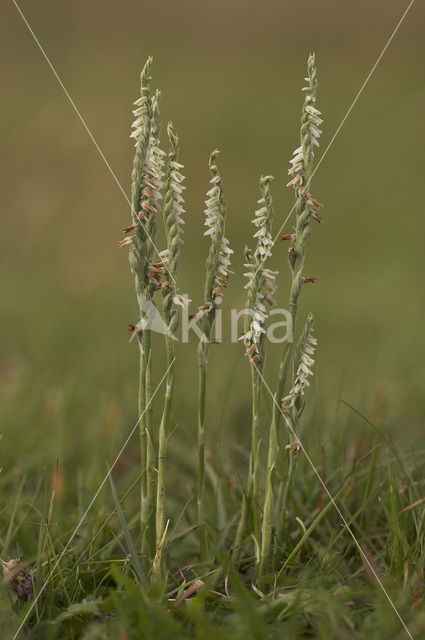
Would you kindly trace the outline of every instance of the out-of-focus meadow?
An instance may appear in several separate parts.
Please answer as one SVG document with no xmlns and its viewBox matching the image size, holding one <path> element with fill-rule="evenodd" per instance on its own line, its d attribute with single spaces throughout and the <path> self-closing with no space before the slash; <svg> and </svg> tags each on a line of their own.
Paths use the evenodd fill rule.
<svg viewBox="0 0 425 640">
<path fill-rule="evenodd" d="M 209 243 L 202 237 L 204 200 L 208 181 L 208 153 L 217 146 L 228 206 L 227 234 L 234 251 L 235 274 L 225 297 L 224 309 L 243 307 L 243 246 L 250 242 L 260 174 L 272 173 L 277 229 L 293 204 L 293 194 L 286 187 L 288 162 L 297 143 L 307 53 L 316 51 L 320 86 L 318 105 L 324 115 L 322 154 L 408 3 L 404 2 L 253 2 L 245 0 L 206 2 L 55 2 L 21 0 L 21 8 L 127 194 L 134 146 L 129 141 L 131 106 L 139 91 L 139 72 L 148 54 L 154 55 L 152 87 L 162 89 L 162 121 L 172 120 L 181 140 L 181 157 L 185 165 L 187 209 L 181 292 L 189 294 L 194 306 L 202 303 L 203 266 Z M 57 456 L 71 485 L 78 468 L 101 464 L 122 443 L 136 417 L 137 346 L 129 342 L 125 327 L 137 317 L 126 253 L 116 245 L 129 218 L 129 207 L 11 1 L 2 4 L 2 98 L 0 104 L 2 138 L 0 259 L 2 286 L 0 377 L 3 466 L 19 475 L 26 469 L 52 469 Z M 411 10 L 314 177 L 312 192 L 324 205 L 325 224 L 313 227 L 306 273 L 319 281 L 304 292 L 301 313 L 313 311 L 320 348 L 314 394 L 323 421 L 337 431 L 349 410 L 338 403 L 341 397 L 380 424 L 385 423 L 406 449 L 424 436 L 425 297 L 423 251 L 425 227 L 422 187 L 424 144 L 423 7 L 418 2 Z M 248 366 L 241 345 L 226 343 L 213 349 L 210 360 L 210 445 L 219 429 L 226 442 L 249 442 Z M 195 437 L 196 341 L 178 347 L 176 421 L 185 438 Z M 278 243 L 272 261 L 281 274 L 277 299 L 285 307 L 289 282 L 284 245 Z M 273 388 L 278 351 L 269 353 L 266 377 Z M 156 380 L 162 375 L 165 359 L 155 357 Z M 130 465 L 138 439 L 125 455 L 122 464 Z"/>
</svg>

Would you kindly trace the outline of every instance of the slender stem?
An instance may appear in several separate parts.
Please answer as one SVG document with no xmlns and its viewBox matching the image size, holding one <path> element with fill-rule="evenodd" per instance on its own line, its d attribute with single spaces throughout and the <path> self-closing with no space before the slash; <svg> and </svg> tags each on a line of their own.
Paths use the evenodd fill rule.
<svg viewBox="0 0 425 640">
<path fill-rule="evenodd" d="M 201 340 L 198 347 L 199 369 L 199 398 L 198 421 L 198 496 L 197 500 L 200 543 L 200 557 L 201 561 L 205 561 L 208 551 L 208 540 L 205 519 L 205 442 L 205 419 L 206 387 L 207 369 L 209 346 L 209 341 Z"/>
<path fill-rule="evenodd" d="M 272 426 L 274 424 L 277 432 L 281 417 L 281 413 L 279 408 L 279 404 L 284 394 L 291 358 L 293 346 L 293 333 L 291 333 L 291 341 L 287 341 L 284 346 L 284 350 L 280 361 L 278 381 L 276 396 L 277 402 L 273 402 L 272 417 Z M 292 331 L 293 330 L 294 320 L 291 314 Z"/>
<path fill-rule="evenodd" d="M 150 559 L 152 559 L 155 553 L 155 533 L 153 524 L 154 512 L 155 479 L 154 458 L 154 452 L 152 434 L 152 366 L 151 331 L 145 330 L 142 337 L 144 354 L 144 380 L 145 402 L 144 407 L 146 407 L 144 419 L 145 463 L 145 469 L 144 492 L 142 502 L 142 525 L 144 528 L 142 539 L 142 553 Z"/>
<path fill-rule="evenodd" d="M 289 373 L 292 384 L 294 380 L 294 337 L 299 298 L 302 286 L 302 273 L 305 257 L 305 243 L 309 229 L 309 224 L 300 225 L 300 218 L 303 213 L 305 216 L 305 204 L 302 198 L 298 198 L 296 205 L 297 220 L 296 233 L 296 239 L 301 247 L 295 256 L 289 255 L 289 261 L 291 272 L 291 286 L 289 300 L 289 307 L 291 322 L 289 339 L 285 344 L 280 363 L 279 374 L 277 389 L 277 402 L 273 402 L 273 416 L 271 429 L 274 428 L 274 436 L 270 435 L 269 447 L 277 453 L 277 449 L 272 441 L 276 441 L 278 428 L 281 417 L 280 403 L 284 393 Z M 282 534 L 288 502 L 290 489 L 292 488 L 292 479 L 294 471 L 293 466 L 293 455 L 289 452 L 288 477 L 285 488 L 282 507 L 282 521 L 279 536 Z M 276 458 L 276 454 L 272 463 L 275 464 Z M 293 428 L 295 425 L 295 421 L 293 421 Z M 272 485 L 270 490 L 273 491 Z"/>
<path fill-rule="evenodd" d="M 281 526 L 283 532 L 284 528 L 286 517 L 286 513 L 288 505 L 290 489 L 292 485 L 292 480 L 294 469 L 294 457 L 288 450 L 288 460 L 289 458 L 288 467 L 288 475 L 283 497 L 282 508 L 282 521 Z"/>
<path fill-rule="evenodd" d="M 211 242 L 206 263 L 206 277 L 204 289 L 205 305 L 199 310 L 206 311 L 202 318 L 203 334 L 198 347 L 199 375 L 198 443 L 198 514 L 200 538 L 200 556 L 202 562 L 206 559 L 208 552 L 208 538 L 205 517 L 205 408 L 207 367 L 210 342 L 217 311 L 217 305 L 221 300 L 221 288 L 224 274 L 226 279 L 231 273 L 229 269 L 230 262 L 229 255 L 234 252 L 229 248 L 228 240 L 224 237 L 226 212 L 222 182 L 217 168 L 216 161 L 218 150 L 214 150 L 210 156 L 209 165 L 212 188 L 207 192 L 206 209 L 206 219 L 205 223 L 209 228 L 206 234 L 210 236 Z"/>
<path fill-rule="evenodd" d="M 257 365 L 251 364 L 252 403 L 252 421 L 251 450 L 249 464 L 249 472 L 246 492 L 243 497 L 240 517 L 235 539 L 234 547 L 236 558 L 239 554 L 245 534 L 247 517 L 250 506 L 252 512 L 254 536 L 258 546 L 260 543 L 260 523 L 259 500 L 259 409 L 261 386 Z"/>
<path fill-rule="evenodd" d="M 258 372 L 256 366 L 252 365 L 251 369 L 252 377 L 252 448 L 251 452 L 252 458 L 251 470 L 252 476 L 252 500 L 253 520 L 254 536 L 259 546 L 260 542 L 260 531 L 259 494 L 259 397 L 260 393 Z"/>
<path fill-rule="evenodd" d="M 262 542 L 261 553 L 260 574 L 264 573 L 270 558 L 273 521 L 274 493 L 273 478 L 273 471 L 277 461 L 278 443 L 277 433 L 281 417 L 280 405 L 280 401 L 284 394 L 287 379 L 292 359 L 293 347 L 293 335 L 296 313 L 296 307 L 290 303 L 291 315 L 290 339 L 285 344 L 280 363 L 277 390 L 275 397 L 277 401 L 273 402 L 272 417 L 269 434 L 269 441 L 267 467 L 266 486 L 262 532 Z"/>
<path fill-rule="evenodd" d="M 297 461 L 296 454 L 288 450 L 288 455 L 289 459 L 288 466 L 288 475 L 285 487 L 283 498 L 282 507 L 282 511 L 281 532 L 283 532 L 285 527 L 286 515 L 289 501 L 289 497 L 291 493 L 293 481 L 295 474 L 296 467 Z"/>
<path fill-rule="evenodd" d="M 167 269 L 174 286 L 170 282 L 164 283 L 167 293 L 163 298 L 162 316 L 167 329 L 165 340 L 168 368 L 163 410 L 158 436 L 158 457 L 155 532 L 156 536 L 156 553 L 153 564 L 153 577 L 156 582 L 162 581 L 162 555 L 168 523 L 165 527 L 165 472 L 168 434 L 175 373 L 174 364 L 174 346 L 173 335 L 178 323 L 178 313 L 173 307 L 173 302 L 176 291 L 176 281 L 179 269 L 180 246 L 179 213 L 183 212 L 181 191 L 185 188 L 181 186 L 184 177 L 176 168 L 182 166 L 177 163 L 179 148 L 178 138 L 174 132 L 170 122 L 167 131 L 171 147 L 168 157 L 164 194 L 164 205 L 163 214 L 168 253 L 168 265 Z"/>
<path fill-rule="evenodd" d="M 147 552 L 145 538 L 145 530 L 147 518 L 146 481 L 147 474 L 146 473 L 147 448 L 146 435 L 146 418 L 145 414 L 146 400 L 146 356 L 144 335 L 139 334 L 140 363 L 139 380 L 138 403 L 140 443 L 141 467 L 142 471 L 141 480 L 140 507 L 140 522 L 142 534 L 142 554 L 144 557 Z"/>
<path fill-rule="evenodd" d="M 273 525 L 274 492 L 273 490 L 272 475 L 276 460 L 278 446 L 277 439 L 277 426 L 273 415 L 269 437 L 269 444 L 267 465 L 266 488 L 262 528 L 261 550 L 260 569 L 260 575 L 264 573 L 267 568 L 270 556 Z"/>
<path fill-rule="evenodd" d="M 162 570 L 161 563 L 163 546 L 161 543 L 164 535 L 165 513 L 165 470 L 166 460 L 167 438 L 174 384 L 174 378 L 175 374 L 173 365 L 174 359 L 174 348 L 173 341 L 170 337 L 166 336 L 167 363 L 169 368 L 167 376 L 163 412 L 159 430 L 158 453 L 158 467 L 157 484 L 156 507 L 156 561 L 153 568 L 153 573 L 155 581 L 160 581 L 162 576 Z"/>
</svg>

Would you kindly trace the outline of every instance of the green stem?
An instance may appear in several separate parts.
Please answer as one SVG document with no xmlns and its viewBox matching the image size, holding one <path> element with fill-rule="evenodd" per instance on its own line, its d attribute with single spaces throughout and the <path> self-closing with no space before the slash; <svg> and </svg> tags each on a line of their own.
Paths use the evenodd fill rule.
<svg viewBox="0 0 425 640">
<path fill-rule="evenodd" d="M 292 452 L 288 450 L 289 461 L 288 464 L 288 475 L 286 483 L 285 488 L 282 505 L 282 510 L 281 533 L 285 532 L 284 531 L 287 511 L 288 507 L 289 499 L 291 493 L 293 481 L 295 474 L 297 457 L 296 459 L 297 454 Z"/>
<path fill-rule="evenodd" d="M 284 394 L 291 358 L 293 346 L 293 332 L 294 319 L 291 314 L 291 321 L 292 327 L 290 341 L 285 342 L 284 349 L 281 359 L 279 368 L 278 385 L 277 384 L 276 400 L 273 404 L 271 430 L 274 423 L 276 431 L 278 429 L 281 417 L 280 404 L 282 398 Z"/>
<path fill-rule="evenodd" d="M 270 430 L 267 466 L 266 489 L 262 528 L 261 554 L 260 565 L 260 576 L 266 571 L 270 556 L 273 525 L 274 492 L 272 479 L 273 471 L 276 461 L 278 445 L 277 440 L 277 425 L 273 416 Z"/>
<path fill-rule="evenodd" d="M 256 365 L 251 365 L 252 399 L 252 405 L 251 448 L 249 464 L 249 472 L 246 491 L 243 497 L 240 518 L 235 538 L 234 549 L 235 556 L 238 557 L 245 534 L 247 518 L 250 506 L 252 511 L 254 536 L 258 546 L 260 543 L 260 524 L 259 501 L 259 410 L 260 388 L 258 371 Z"/>
<path fill-rule="evenodd" d="M 260 393 L 258 372 L 256 366 L 252 365 L 251 369 L 252 377 L 252 438 L 251 461 L 252 487 L 252 500 L 253 522 L 254 536 L 258 546 L 260 543 L 260 524 L 259 501 L 259 399 Z"/>
<path fill-rule="evenodd" d="M 141 481 L 140 506 L 140 523 L 142 535 L 142 554 L 144 557 L 146 553 L 145 532 L 147 517 L 147 502 L 146 498 L 147 492 L 147 475 L 146 471 L 147 457 L 146 426 L 146 416 L 145 412 L 146 404 L 146 358 L 144 334 L 139 334 L 140 363 L 139 380 L 138 403 L 140 443 L 141 467 L 142 472 Z"/>
<path fill-rule="evenodd" d="M 142 516 L 145 529 L 142 539 L 142 551 L 150 560 L 154 557 L 155 551 L 155 530 L 153 525 L 154 521 L 155 497 L 155 460 L 152 433 L 152 426 L 153 410 L 151 401 L 152 397 L 152 365 L 151 332 L 149 329 L 144 331 L 143 336 L 143 343 L 145 363 L 145 438 L 146 445 L 145 470 L 145 497 L 143 504 L 144 510 Z"/>
<path fill-rule="evenodd" d="M 296 235 L 295 244 L 301 247 L 295 257 L 291 255 L 289 260 L 291 271 L 291 286 L 289 300 L 289 308 L 291 320 L 290 334 L 289 339 L 285 344 L 280 363 L 276 402 L 273 403 L 273 414 L 270 434 L 269 447 L 277 453 L 277 448 L 274 443 L 277 438 L 277 431 L 280 421 L 281 413 L 280 403 L 285 393 L 285 389 L 289 373 L 292 384 L 294 381 L 294 336 L 299 297 L 301 290 L 301 276 L 304 264 L 305 256 L 305 244 L 306 236 L 304 227 L 304 235 L 299 223 L 300 218 L 303 213 L 304 204 L 301 198 L 298 198 L 296 207 L 297 217 Z M 292 479 L 294 471 L 293 459 L 293 455 L 289 453 L 288 474 L 288 479 L 285 488 L 282 507 L 282 520 L 279 532 L 279 539 L 283 533 L 285 518 L 289 497 L 289 493 L 292 487 Z M 294 425 L 292 421 L 292 428 L 289 435 L 293 437 Z M 276 453 L 272 463 L 274 464 L 276 460 Z M 289 427 L 289 423 L 285 420 L 287 426 Z M 272 429 L 274 429 L 274 433 L 272 437 Z M 272 485 L 270 490 L 273 491 Z"/>
<path fill-rule="evenodd" d="M 162 569 L 161 565 L 163 544 L 161 545 L 164 533 L 165 515 L 165 469 L 166 459 L 167 439 L 174 385 L 174 349 L 173 340 L 167 336 L 166 343 L 168 370 L 164 403 L 163 412 L 159 429 L 158 454 L 158 467 L 157 484 L 156 507 L 156 555 L 153 570 L 154 581 L 160 581 L 162 576 Z"/>
<path fill-rule="evenodd" d="M 208 551 L 208 540 L 205 519 L 205 422 L 206 390 L 207 369 L 209 348 L 209 341 L 201 340 L 198 347 L 199 369 L 199 398 L 198 421 L 198 496 L 197 500 L 200 543 L 200 557 L 201 561 L 205 561 Z"/>
</svg>

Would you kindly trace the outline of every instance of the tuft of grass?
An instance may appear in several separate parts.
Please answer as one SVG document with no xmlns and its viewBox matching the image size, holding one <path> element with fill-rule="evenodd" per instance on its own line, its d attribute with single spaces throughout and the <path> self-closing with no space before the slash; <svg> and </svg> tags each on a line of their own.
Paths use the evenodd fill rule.
<svg viewBox="0 0 425 640">
<path fill-rule="evenodd" d="M 138 474 L 131 478 L 118 476 L 114 482 L 126 488 L 118 499 L 116 490 L 104 496 L 80 530 L 72 546 L 26 622 L 22 637 L 72 638 L 161 637 L 193 638 L 214 635 L 219 638 L 309 637 L 343 637 L 353 635 L 360 638 L 404 637 L 396 616 L 392 614 L 375 579 L 329 501 L 321 496 L 321 487 L 310 467 L 299 457 L 299 472 L 294 480 L 291 499 L 294 515 L 287 518 L 287 548 L 279 563 L 279 571 L 265 571 L 261 589 L 256 581 L 255 558 L 238 561 L 229 554 L 235 497 L 230 483 L 221 485 L 223 503 L 229 516 L 219 529 L 210 529 L 210 548 L 217 561 L 208 568 L 193 555 L 198 546 L 198 533 L 186 527 L 186 519 L 193 522 L 198 510 L 194 501 L 166 542 L 165 551 L 170 568 L 167 582 L 163 586 L 143 584 L 136 569 L 138 516 Z M 414 637 L 425 633 L 425 620 L 422 614 L 424 506 L 417 501 L 425 468 L 425 449 L 406 455 L 394 455 L 374 430 L 363 430 L 355 413 L 347 414 L 343 434 L 348 446 L 342 461 L 336 438 L 329 432 L 326 439 L 327 485 L 342 509 L 345 518 L 377 572 Z M 40 488 L 39 495 L 29 495 L 29 483 L 25 483 L 19 500 L 2 515 L 1 541 L 13 517 L 6 558 L 25 554 L 26 562 L 37 568 L 36 593 L 66 543 L 77 519 L 64 502 L 55 503 L 52 526 L 46 526 L 49 509 L 49 491 Z M 0 588 L 0 627 L 4 638 L 10 640 L 29 607 L 4 580 Z M 172 521 L 176 521 L 182 505 L 170 492 L 169 508 Z M 28 502 L 45 504 L 37 523 Z M 9 476 L 0 479 L 3 496 L 9 491 L 14 479 Z M 317 440 L 314 433 L 306 433 L 305 446 L 312 450 Z M 182 601 L 183 593 L 198 581 L 204 584 Z M 33 530 L 40 531 L 40 542 L 32 537 Z M 195 459 L 187 477 L 197 470 Z M 95 490 L 95 480 L 88 489 Z"/>
</svg>

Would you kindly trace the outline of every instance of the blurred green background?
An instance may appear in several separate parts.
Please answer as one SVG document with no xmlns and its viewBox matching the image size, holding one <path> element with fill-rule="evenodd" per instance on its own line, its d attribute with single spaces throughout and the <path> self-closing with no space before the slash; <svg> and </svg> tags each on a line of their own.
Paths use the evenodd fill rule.
<svg viewBox="0 0 425 640">
<path fill-rule="evenodd" d="M 320 86 L 318 105 L 324 115 L 322 154 L 405 9 L 407 1 L 303 2 L 233 0 L 165 2 L 56 2 L 21 0 L 20 6 L 127 194 L 133 153 L 129 137 L 132 103 L 139 91 L 139 72 L 148 54 L 154 55 L 152 88 L 161 88 L 163 121 L 172 120 L 179 135 L 186 179 L 187 220 L 180 289 L 197 305 L 202 303 L 203 266 L 209 243 L 202 237 L 209 152 L 218 146 L 228 208 L 228 236 L 234 251 L 235 276 L 225 296 L 224 309 L 244 306 L 242 247 L 250 242 L 260 174 L 272 173 L 277 228 L 293 206 L 293 193 L 286 187 L 288 162 L 296 145 L 307 55 L 316 51 Z M 11 470 L 53 468 L 54 459 L 59 456 L 64 474 L 72 480 L 79 467 L 101 462 L 121 445 L 136 417 L 137 344 L 129 344 L 125 326 L 136 319 L 134 292 L 125 252 L 116 248 L 130 209 L 11 1 L 2 2 L 2 98 L 0 103 L 2 138 L 0 255 L 2 290 L 0 380 L 3 463 Z M 389 426 L 400 443 L 407 446 L 424 436 L 424 253 L 425 221 L 422 190 L 424 149 L 424 6 L 417 1 L 412 8 L 321 165 L 312 183 L 312 192 L 324 205 L 325 224 L 313 228 L 305 274 L 318 277 L 318 283 L 304 290 L 300 318 L 313 311 L 320 346 L 313 393 L 324 424 L 331 423 L 336 431 L 348 410 L 338 404 L 341 397 L 372 418 Z M 249 368 L 241 346 L 226 343 L 213 349 L 210 361 L 210 445 L 219 430 L 227 442 L 249 442 Z M 173 413 L 183 439 L 194 439 L 196 418 L 196 341 L 178 347 L 177 399 Z M 289 289 L 285 247 L 278 243 L 272 263 L 280 270 L 278 302 L 285 306 Z M 270 351 L 265 377 L 274 386 L 278 350 Z M 120 464 L 130 466 L 137 455 L 137 437 L 128 449 Z M 154 366 L 157 381 L 165 368 L 160 339 Z"/>
</svg>

